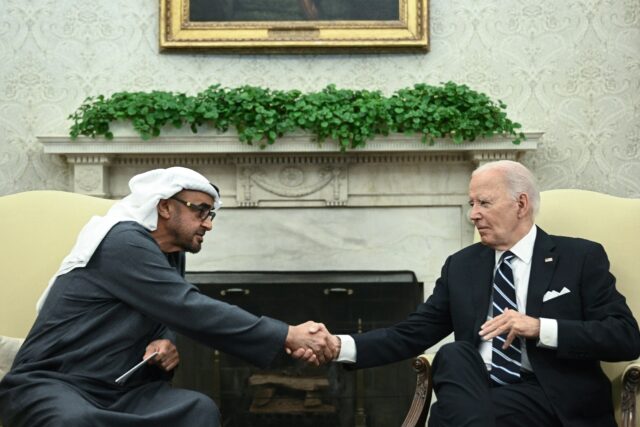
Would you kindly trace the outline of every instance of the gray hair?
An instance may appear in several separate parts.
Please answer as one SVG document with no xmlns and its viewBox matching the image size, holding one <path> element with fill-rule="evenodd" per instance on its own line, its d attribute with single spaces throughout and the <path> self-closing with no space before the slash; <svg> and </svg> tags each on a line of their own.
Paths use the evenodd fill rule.
<svg viewBox="0 0 640 427">
<path fill-rule="evenodd" d="M 480 166 L 472 172 L 472 176 L 484 172 L 491 170 L 497 170 L 501 172 L 507 185 L 507 188 L 513 198 L 517 199 L 519 194 L 526 193 L 529 199 L 531 207 L 532 218 L 535 218 L 539 210 L 540 204 L 540 195 L 535 178 L 531 171 L 518 162 L 507 160 L 490 162 Z"/>
</svg>

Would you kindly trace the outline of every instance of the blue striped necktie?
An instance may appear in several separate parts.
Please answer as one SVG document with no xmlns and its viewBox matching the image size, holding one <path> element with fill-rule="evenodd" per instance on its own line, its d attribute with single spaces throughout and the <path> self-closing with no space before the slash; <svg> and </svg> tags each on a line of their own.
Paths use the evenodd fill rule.
<svg viewBox="0 0 640 427">
<path fill-rule="evenodd" d="M 520 382 L 521 353 L 520 346 L 520 340 L 516 337 L 509 347 L 505 351 L 502 347 L 508 334 L 503 334 L 492 339 L 492 368 L 490 373 L 490 377 L 493 383 L 500 385 L 510 384 Z M 507 250 L 502 256 L 494 277 L 493 284 L 493 298 L 492 309 L 493 317 L 500 315 L 507 308 L 517 311 L 517 305 L 515 287 L 511 262 L 514 258 L 514 254 Z"/>
</svg>

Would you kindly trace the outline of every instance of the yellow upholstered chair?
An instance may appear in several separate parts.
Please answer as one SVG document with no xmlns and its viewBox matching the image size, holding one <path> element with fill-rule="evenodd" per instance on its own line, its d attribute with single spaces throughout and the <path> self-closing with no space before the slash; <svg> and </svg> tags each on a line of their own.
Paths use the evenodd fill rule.
<svg viewBox="0 0 640 427">
<path fill-rule="evenodd" d="M 25 337 L 35 318 L 35 304 L 51 277 L 57 270 L 62 260 L 70 251 L 82 226 L 94 215 L 104 215 L 114 201 L 72 193 L 56 191 L 31 191 L 0 197 L 0 235 L 3 241 L 3 253 L 0 259 L 0 299 L 1 303 L 0 318 L 0 335 Z"/>
<path fill-rule="evenodd" d="M 0 380 L 11 363 L 15 352 L 21 343 L 21 339 L 12 337 L 25 337 L 36 317 L 35 304 L 51 277 L 57 270 L 62 260 L 70 251 L 82 226 L 94 215 L 103 215 L 114 201 L 72 193 L 56 191 L 31 191 L 0 197 L 0 235 L 3 241 L 0 262 Z"/>
<path fill-rule="evenodd" d="M 616 278 L 617 289 L 625 296 L 628 304 L 637 320 L 640 320 L 640 270 L 637 259 L 640 254 L 640 199 L 621 198 L 600 193 L 582 190 L 550 190 L 541 193 L 541 207 L 536 223 L 549 234 L 580 237 L 601 243 L 604 247 L 610 260 L 611 270 Z M 640 360 L 630 363 L 626 362 L 614 363 L 602 363 L 603 369 L 613 382 L 614 401 L 616 409 L 616 415 L 619 425 L 626 427 L 637 426 L 635 411 L 637 394 L 640 383 Z"/>
<path fill-rule="evenodd" d="M 611 265 L 611 270 L 617 280 L 616 287 L 626 298 L 628 304 L 635 316 L 640 321 L 640 267 L 637 263 L 637 258 L 640 254 L 640 199 L 621 198 L 590 191 L 566 189 L 542 191 L 540 212 L 536 219 L 536 223 L 549 234 L 579 237 L 601 243 L 607 252 Z M 640 387 L 640 360 L 632 362 L 602 363 L 603 368 L 613 384 L 614 401 L 616 416 L 619 425 L 623 427 L 634 427 L 638 425 L 636 414 L 637 394 Z M 418 372 L 418 379 L 416 393 L 412 407 L 402 427 L 423 426 L 428 412 L 431 394 L 430 373 L 429 363 L 434 355 L 430 354 L 421 356 L 413 362 Z M 480 240 L 476 231 L 475 242 Z"/>
</svg>

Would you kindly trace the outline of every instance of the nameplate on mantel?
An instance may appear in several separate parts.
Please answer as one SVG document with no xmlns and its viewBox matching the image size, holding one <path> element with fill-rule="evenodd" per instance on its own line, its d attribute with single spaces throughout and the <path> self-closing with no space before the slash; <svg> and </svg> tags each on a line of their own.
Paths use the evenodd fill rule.
<svg viewBox="0 0 640 427">
<path fill-rule="evenodd" d="M 305 134 L 286 135 L 267 147 L 241 143 L 234 132 L 194 134 L 173 132 L 145 142 L 135 135 L 117 135 L 113 140 L 48 136 L 38 138 L 47 154 L 63 156 L 73 169 L 73 191 L 98 197 L 119 198 L 128 193 L 127 183 L 132 175 L 155 168 L 181 165 L 197 170 L 222 187 L 224 207 L 328 207 L 458 205 L 466 203 L 466 189 L 471 171 L 480 164 L 499 159 L 519 160 L 524 153 L 535 150 L 542 133 L 538 132 L 525 133 L 526 139 L 516 146 L 507 136 L 456 144 L 446 139 L 437 140 L 431 145 L 421 143 L 419 136 L 397 134 L 368 141 L 365 147 L 342 152 L 334 142 L 315 143 Z"/>
</svg>

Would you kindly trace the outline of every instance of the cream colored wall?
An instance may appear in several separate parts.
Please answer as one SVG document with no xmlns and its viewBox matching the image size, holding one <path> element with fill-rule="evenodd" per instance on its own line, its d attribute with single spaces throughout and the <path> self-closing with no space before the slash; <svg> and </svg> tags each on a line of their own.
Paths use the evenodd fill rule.
<svg viewBox="0 0 640 427">
<path fill-rule="evenodd" d="M 640 197 L 640 4 L 637 0 L 511 1 L 488 0 L 474 1 L 431 0 L 431 52 L 427 54 L 315 55 L 272 55 L 160 54 L 158 50 L 158 0 L 120 0 L 93 2 L 74 0 L 0 0 L 0 195 L 31 189 L 70 189 L 69 170 L 62 160 L 44 154 L 35 136 L 65 134 L 69 124 L 66 119 L 86 96 L 123 90 L 170 90 L 194 93 L 216 82 L 228 86 L 251 84 L 287 89 L 317 90 L 332 82 L 342 87 L 379 89 L 386 93 L 418 82 L 437 83 L 449 80 L 467 84 L 507 103 L 511 117 L 523 124 L 525 129 L 546 132 L 538 152 L 525 158 L 525 163 L 537 173 L 542 189 L 565 187 L 595 190 L 621 196 Z"/>
</svg>

